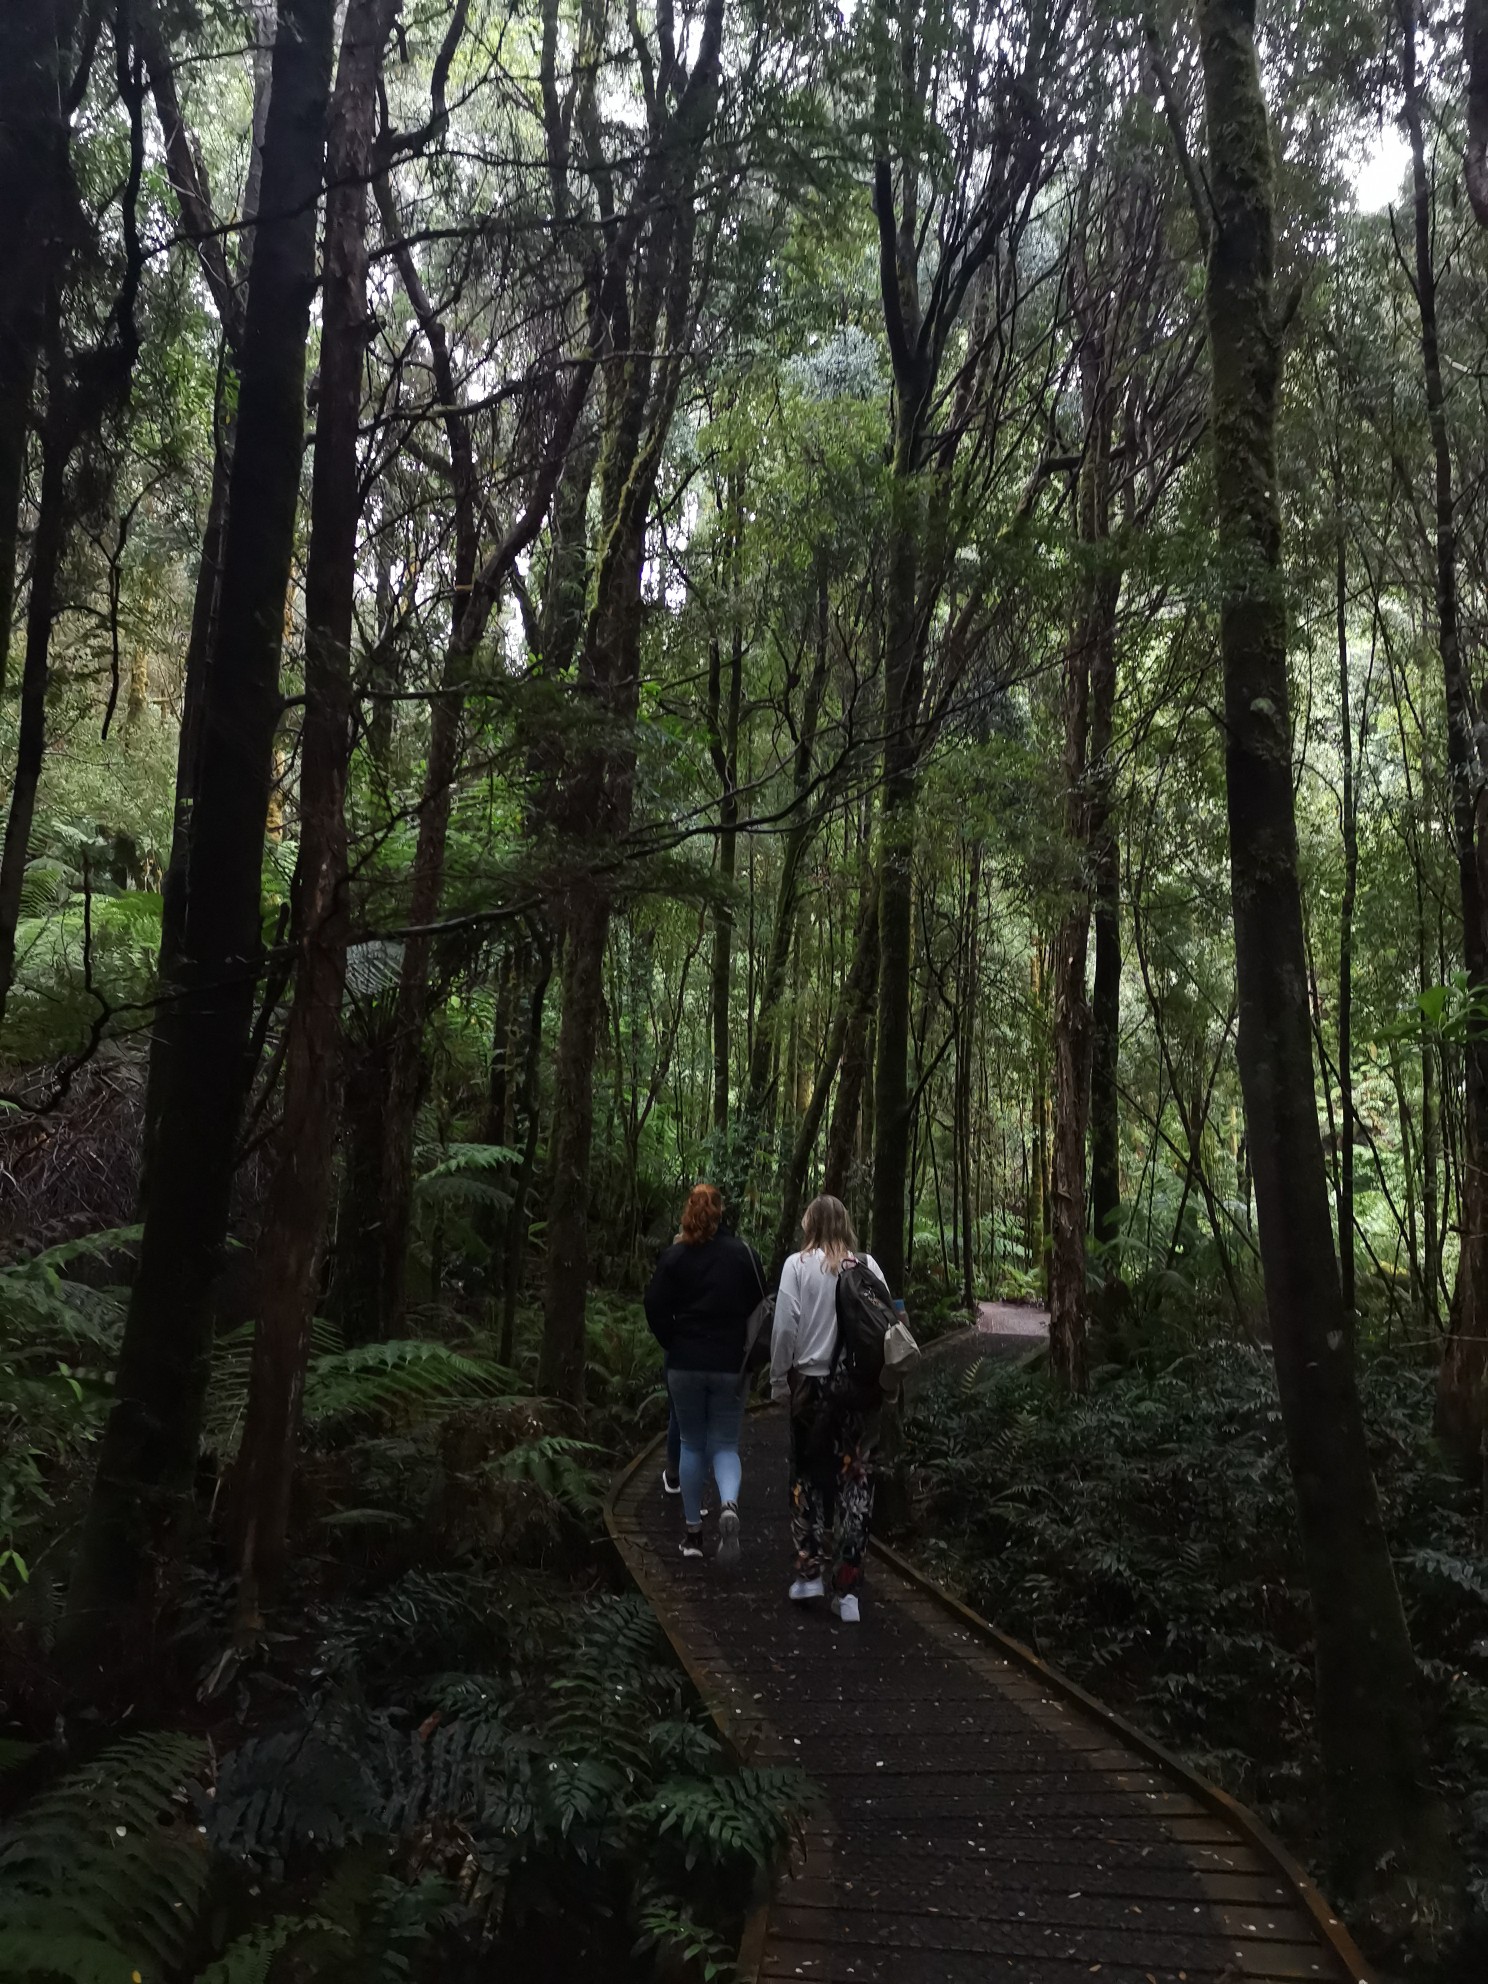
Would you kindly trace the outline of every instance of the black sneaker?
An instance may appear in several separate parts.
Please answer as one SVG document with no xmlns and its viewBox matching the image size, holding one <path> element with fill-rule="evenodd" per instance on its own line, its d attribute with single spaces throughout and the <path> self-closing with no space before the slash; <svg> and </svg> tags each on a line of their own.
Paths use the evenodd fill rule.
<svg viewBox="0 0 1488 1984">
<path fill-rule="evenodd" d="M 702 1560 L 703 1553 L 701 1532 L 688 1530 L 685 1534 L 679 1546 L 680 1555 L 686 1560 Z"/>
<path fill-rule="evenodd" d="M 677 1497 L 681 1496 L 680 1480 L 674 1480 L 664 1467 L 662 1474 L 662 1484 L 664 1495 L 671 1497 Z M 701 1509 L 700 1514 L 702 1518 L 707 1518 L 711 1511 L 706 1504 Z"/>
</svg>

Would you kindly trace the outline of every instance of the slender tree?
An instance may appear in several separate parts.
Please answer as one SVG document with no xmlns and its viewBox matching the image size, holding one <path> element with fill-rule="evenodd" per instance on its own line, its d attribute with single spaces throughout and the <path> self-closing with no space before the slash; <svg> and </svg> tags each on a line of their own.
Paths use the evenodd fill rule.
<svg viewBox="0 0 1488 1984">
<path fill-rule="evenodd" d="M 1434 581 L 1438 646 L 1445 690 L 1452 819 L 1462 916 L 1463 963 L 1476 1001 L 1488 1000 L 1488 774 L 1479 733 L 1479 703 L 1463 648 L 1459 592 L 1457 503 L 1438 317 L 1432 187 L 1428 166 L 1418 78 L 1418 0 L 1398 0 L 1401 29 L 1403 109 L 1411 156 L 1415 294 L 1419 318 L 1421 362 L 1433 464 Z M 1437 1400 L 1437 1427 L 1461 1456 L 1480 1471 L 1488 1489 L 1488 1023 L 1477 1013 L 1470 1020 L 1465 1052 L 1466 1090 L 1463 1132 L 1462 1232 L 1448 1340 L 1444 1351 Z"/>
<path fill-rule="evenodd" d="M 607 340 L 599 480 L 600 548 L 576 686 L 594 724 L 563 768 L 552 818 L 563 845 L 563 870 L 551 895 L 553 920 L 562 937 L 562 1009 L 556 1057 L 540 1381 L 544 1390 L 574 1402 L 583 1400 L 590 1166 L 593 1132 L 593 1073 L 601 1022 L 603 964 L 613 898 L 604 876 L 617 840 L 629 827 L 634 797 L 635 745 L 632 729 L 639 701 L 641 592 L 647 517 L 675 407 L 696 299 L 697 177 L 720 91 L 723 0 L 709 0 L 693 61 L 668 36 L 652 91 L 651 166 L 642 173 L 632 209 L 655 206 L 643 237 L 634 222 L 635 266 L 611 256 L 604 287 Z"/>
<path fill-rule="evenodd" d="M 305 706 L 301 732 L 300 835 L 294 890 L 296 977 L 284 1057 L 282 1121 L 260 1246 L 265 1265 L 236 1491 L 240 1570 L 239 1621 L 253 1627 L 283 1568 L 303 1381 L 329 1214 L 341 1088 L 341 1027 L 349 920 L 345 799 L 350 749 L 353 607 L 359 515 L 357 454 L 367 333 L 367 185 L 372 165 L 383 51 L 401 0 L 350 0 L 343 28 L 328 136 L 319 379 L 305 594 Z"/>
<path fill-rule="evenodd" d="M 283 0 L 274 48 L 272 97 L 265 134 L 262 205 L 246 308 L 221 608 L 203 711 L 201 777 L 195 810 L 178 986 L 158 1017 L 159 1047 L 151 1068 L 156 1132 L 149 1154 L 145 1225 L 110 1415 L 74 1571 L 69 1603 L 74 1646 L 92 1652 L 119 1610 L 144 1602 L 158 1567 L 177 1545 L 188 1509 L 211 1354 L 212 1292 L 224 1244 L 247 1078 L 255 992 L 262 961 L 261 874 L 276 728 L 280 717 L 279 672 L 303 443 L 305 354 L 315 275 L 316 209 L 322 178 L 334 11 L 332 0 Z"/>
<path fill-rule="evenodd" d="M 70 159 L 71 119 L 80 102 L 96 46 L 97 14 L 90 14 L 85 38 L 82 0 L 35 0 L 35 4 L 8 6 L 0 20 L 0 265 L 8 272 L 0 302 L 0 687 L 4 684 L 8 664 L 23 486 L 32 424 L 33 387 L 50 317 L 56 324 L 64 267 L 85 231 Z"/>
<path fill-rule="evenodd" d="M 933 12 L 899 11 L 879 0 L 874 15 L 875 80 L 873 198 L 879 241 L 880 302 L 892 370 L 891 510 L 885 568 L 879 966 L 874 1079 L 872 1246 L 891 1286 L 902 1286 L 905 1269 L 906 1191 L 910 1167 L 910 1022 L 913 963 L 912 907 L 918 771 L 929 737 L 924 708 L 927 652 L 937 604 L 947 577 L 948 540 L 929 546 L 929 519 L 946 520 L 959 445 L 989 394 L 987 347 L 997 341 L 996 312 L 978 311 L 984 272 L 1047 164 L 1036 107 L 1041 66 L 1060 29 L 1049 11 L 1018 25 L 1025 56 L 1021 75 L 1005 74 L 988 46 L 1005 22 L 975 13 L 963 35 L 943 47 L 944 25 Z M 933 143 L 932 81 L 938 88 L 953 51 L 966 62 L 960 86 L 979 109 Z M 956 362 L 954 391 L 942 392 L 954 334 L 968 311 L 975 321 Z M 929 230 L 937 235 L 933 263 L 923 257 Z M 939 426 L 948 399 L 953 416 Z M 974 619 L 976 601 L 961 610 Z"/>
<path fill-rule="evenodd" d="M 1316 1109 L 1294 803 L 1276 434 L 1286 317 L 1274 283 L 1274 164 L 1256 49 L 1254 0 L 1197 0 L 1208 147 L 1209 250 L 1206 297 L 1211 367 L 1211 424 L 1222 593 L 1220 625 L 1231 880 L 1239 1003 L 1238 1057 L 1276 1367 L 1315 1622 L 1318 1728 L 1326 1776 L 1331 1842 L 1343 1892 L 1357 1896 L 1413 1876 L 1435 1893 L 1448 1851 L 1443 1813 L 1426 1776 L 1414 1659 L 1383 1530 L 1358 1397 L 1353 1320 L 1341 1301 Z"/>
</svg>

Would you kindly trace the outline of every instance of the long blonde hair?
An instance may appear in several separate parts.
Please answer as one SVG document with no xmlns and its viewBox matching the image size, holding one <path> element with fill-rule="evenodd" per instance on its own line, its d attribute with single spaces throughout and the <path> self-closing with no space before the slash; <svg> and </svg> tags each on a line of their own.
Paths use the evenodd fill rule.
<svg viewBox="0 0 1488 1984">
<path fill-rule="evenodd" d="M 857 1252 L 859 1243 L 847 1208 L 837 1197 L 822 1193 L 809 1204 L 803 1218 L 804 1245 L 801 1251 L 803 1259 L 818 1249 L 823 1253 L 822 1271 L 834 1275 L 838 1273 L 846 1257 Z"/>
</svg>

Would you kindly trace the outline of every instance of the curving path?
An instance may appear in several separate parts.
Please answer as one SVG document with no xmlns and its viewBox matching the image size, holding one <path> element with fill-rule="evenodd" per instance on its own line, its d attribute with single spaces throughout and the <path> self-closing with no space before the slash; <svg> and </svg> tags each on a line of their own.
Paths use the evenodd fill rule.
<svg viewBox="0 0 1488 1984">
<path fill-rule="evenodd" d="M 676 1503 L 663 1504 L 656 1448 L 648 1448 L 618 1480 L 606 1509 L 612 1536 L 725 1736 L 746 1762 L 799 1761 L 823 1795 L 791 1867 L 749 1925 L 740 1959 L 744 1977 L 863 1984 L 1088 1984 L 1221 1984 L 1367 1981 L 1369 1973 L 1323 1901 L 1249 1816 L 921 1578 L 891 1553 L 879 1552 L 866 1583 L 861 1626 L 841 1628 L 823 1606 L 792 1607 L 784 1596 L 789 1562 L 783 1416 L 771 1409 L 750 1414 L 744 1438 L 744 1563 L 733 1576 L 679 1559 Z"/>
</svg>

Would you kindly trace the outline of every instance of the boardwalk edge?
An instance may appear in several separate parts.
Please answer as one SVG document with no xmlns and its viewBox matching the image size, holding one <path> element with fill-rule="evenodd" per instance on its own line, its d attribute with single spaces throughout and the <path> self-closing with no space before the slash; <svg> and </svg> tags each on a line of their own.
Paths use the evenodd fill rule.
<svg viewBox="0 0 1488 1984">
<path fill-rule="evenodd" d="M 1297 1860 L 1267 1826 L 1233 1796 L 1199 1776 L 1183 1760 L 1017 1640 L 985 1620 L 891 1546 L 874 1537 L 869 1548 L 896 1571 L 1011 1660 L 1036 1675 L 1041 1682 L 1073 1702 L 1180 1783 L 1243 1836 L 1269 1860 L 1357 1984 L 1380 1984 L 1342 1921 Z"/>
<path fill-rule="evenodd" d="M 649 1605 L 659 1627 L 707 1711 L 730 1758 L 742 1769 L 749 1758 L 740 1742 L 727 1709 L 715 1698 L 713 1691 L 670 1626 L 650 1576 L 637 1554 L 631 1551 L 616 1519 L 616 1504 L 647 1463 L 654 1464 L 666 1441 L 664 1432 L 651 1439 L 614 1478 L 603 1502 L 603 1515 L 606 1531 L 622 1565 Z M 746 1913 L 737 1959 L 738 1975 L 743 1984 L 759 1984 L 764 1961 L 773 1892 L 767 1892 Z"/>
</svg>

